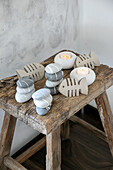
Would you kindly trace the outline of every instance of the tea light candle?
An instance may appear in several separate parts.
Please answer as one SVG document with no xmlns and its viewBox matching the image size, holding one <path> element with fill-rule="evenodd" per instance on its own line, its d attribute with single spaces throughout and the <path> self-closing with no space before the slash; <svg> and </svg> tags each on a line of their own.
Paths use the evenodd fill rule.
<svg viewBox="0 0 113 170">
<path fill-rule="evenodd" d="M 63 59 L 66 59 L 67 60 L 71 58 L 73 56 L 71 55 L 65 54 L 61 54 L 59 57 Z"/>
<path fill-rule="evenodd" d="M 89 86 L 90 85 L 95 81 L 96 76 L 94 71 L 89 68 L 85 67 L 79 67 L 74 69 L 73 69 L 70 74 L 70 78 L 74 78 L 78 80 L 78 81 L 83 78 L 85 77 Z"/>
<path fill-rule="evenodd" d="M 89 69 L 85 67 L 84 67 L 77 69 L 76 73 L 81 76 L 87 75 L 89 73 Z"/>
<path fill-rule="evenodd" d="M 63 69 L 69 69 L 73 67 L 74 66 L 74 62 L 76 58 L 76 55 L 74 53 L 65 51 L 63 52 L 62 52 L 56 55 L 54 59 L 54 62 L 57 63 L 61 65 Z"/>
</svg>

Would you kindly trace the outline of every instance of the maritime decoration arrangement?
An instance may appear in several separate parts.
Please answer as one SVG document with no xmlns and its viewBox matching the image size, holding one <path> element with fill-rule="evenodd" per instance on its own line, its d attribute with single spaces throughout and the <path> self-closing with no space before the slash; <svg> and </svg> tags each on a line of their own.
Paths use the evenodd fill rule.
<svg viewBox="0 0 113 170">
<path fill-rule="evenodd" d="M 25 66 L 24 65 L 24 70 L 17 69 L 16 71 L 18 78 L 29 76 L 30 77 L 33 79 L 35 80 L 33 81 L 37 81 L 42 79 L 44 75 L 44 66 L 42 64 L 36 63 L 32 63 L 30 64 L 29 64 Z"/>
<path fill-rule="evenodd" d="M 32 95 L 35 91 L 34 84 L 34 80 L 32 78 L 28 77 L 24 77 L 20 78 L 17 82 L 17 86 L 16 91 L 17 91 L 15 95 L 15 98 L 17 102 L 22 103 L 23 103 L 31 99 Z"/>
<path fill-rule="evenodd" d="M 62 69 L 70 69 L 74 67 L 74 63 L 77 56 L 73 53 L 68 51 L 64 51 L 62 52 L 57 54 L 54 59 L 54 62 L 60 64 L 62 67 Z"/>
<path fill-rule="evenodd" d="M 43 116 L 43 115 L 47 114 L 51 107 L 53 98 L 52 97 L 50 93 L 50 90 L 46 88 L 41 88 L 43 89 L 40 89 L 33 93 L 32 97 L 35 105 L 36 105 L 36 111 L 39 115 Z"/>
<path fill-rule="evenodd" d="M 73 69 L 70 74 L 70 78 L 74 78 L 78 80 L 76 81 L 81 81 L 79 80 L 85 77 L 87 81 L 88 86 L 92 84 L 95 80 L 96 79 L 96 75 L 94 71 L 92 69 L 85 67 L 80 67 Z"/>
<path fill-rule="evenodd" d="M 86 95 L 88 94 L 88 87 L 87 83 L 86 78 L 84 78 L 79 81 L 75 80 L 77 79 L 70 78 L 66 78 L 68 79 L 64 79 L 60 85 L 59 84 L 58 90 L 60 93 L 67 97 L 70 97 L 79 96 L 80 93 Z"/>
<path fill-rule="evenodd" d="M 74 64 L 74 68 L 79 67 L 88 67 L 92 69 L 94 69 L 95 66 L 100 66 L 100 62 L 98 57 L 92 50 L 89 55 L 83 54 L 84 55 L 80 54 L 80 55 L 76 57 Z"/>
<path fill-rule="evenodd" d="M 58 94 L 58 89 L 57 91 L 58 85 L 62 82 L 63 78 L 63 74 L 64 76 L 62 69 L 61 65 L 60 65 L 56 63 L 50 63 L 52 64 L 48 64 L 45 68 L 45 76 L 47 80 L 46 80 L 45 84 L 45 88 L 48 88 L 50 91 L 52 96 L 53 95 Z"/>
</svg>

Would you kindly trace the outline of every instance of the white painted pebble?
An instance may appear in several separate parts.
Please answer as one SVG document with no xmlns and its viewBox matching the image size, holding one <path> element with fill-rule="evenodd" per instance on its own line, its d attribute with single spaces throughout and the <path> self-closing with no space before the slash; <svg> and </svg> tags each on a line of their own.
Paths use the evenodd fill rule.
<svg viewBox="0 0 113 170">
<path fill-rule="evenodd" d="M 23 103 L 31 99 L 32 95 L 33 94 L 35 90 L 31 91 L 30 93 L 24 94 L 23 94 L 16 92 L 15 97 L 16 101 L 20 103 Z"/>
<path fill-rule="evenodd" d="M 29 93 L 34 90 L 35 90 L 34 87 L 34 83 L 33 85 L 27 88 L 21 88 L 17 86 L 17 88 L 16 89 L 18 93 L 25 94 Z"/>
<path fill-rule="evenodd" d="M 34 104 L 38 107 L 43 108 L 49 107 L 47 106 L 51 105 L 52 101 L 52 96 L 51 95 L 49 96 L 44 99 L 38 100 L 34 100 Z"/>
<path fill-rule="evenodd" d="M 33 93 L 32 98 L 36 100 L 44 99 L 45 98 L 49 96 L 50 96 L 50 90 L 45 88 L 41 88 L 43 89 L 40 89 Z"/>
<path fill-rule="evenodd" d="M 45 68 L 45 71 L 50 74 L 56 73 L 62 70 L 62 68 L 60 64 L 54 63 L 50 63 L 52 64 L 48 64 Z"/>
</svg>

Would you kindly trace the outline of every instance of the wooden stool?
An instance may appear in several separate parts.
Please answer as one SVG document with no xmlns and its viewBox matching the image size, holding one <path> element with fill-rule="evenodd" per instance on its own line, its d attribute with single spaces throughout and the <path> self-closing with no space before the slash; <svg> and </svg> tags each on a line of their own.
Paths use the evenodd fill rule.
<svg viewBox="0 0 113 170">
<path fill-rule="evenodd" d="M 113 118 L 107 96 L 106 89 L 113 85 L 113 69 L 105 65 L 101 65 L 95 68 L 96 80 L 93 84 L 89 86 L 89 93 L 87 96 L 81 95 L 78 97 L 67 98 L 60 94 L 54 96 L 53 104 L 48 114 L 44 116 L 40 116 L 36 113 L 35 106 L 32 99 L 26 103 L 20 104 L 15 101 L 16 86 L 17 76 L 13 76 L 0 81 L 0 107 L 5 110 L 5 114 L 1 133 L 0 144 L 0 169 L 4 170 L 8 168 L 12 170 L 25 170 L 27 169 L 20 164 L 23 162 L 35 153 L 44 146 L 46 141 L 47 154 L 46 157 L 46 170 L 61 170 L 61 141 L 60 128 L 62 124 L 62 131 L 63 139 L 69 138 L 69 124 L 68 120 L 77 112 L 82 108 L 89 103 L 95 98 L 96 102 L 100 116 L 105 132 L 112 155 L 113 155 Z M 15 159 L 9 156 L 13 137 L 15 128 L 16 120 L 18 119 L 22 121 L 34 129 L 47 136 L 37 142 L 34 146 L 30 148 Z M 43 87 L 45 83 L 45 77 L 43 79 L 35 83 L 35 88 L 37 90 Z M 41 63 L 45 66 L 50 63 L 52 63 L 54 58 L 55 55 Z M 64 70 L 64 78 L 69 77 L 70 70 Z"/>
</svg>

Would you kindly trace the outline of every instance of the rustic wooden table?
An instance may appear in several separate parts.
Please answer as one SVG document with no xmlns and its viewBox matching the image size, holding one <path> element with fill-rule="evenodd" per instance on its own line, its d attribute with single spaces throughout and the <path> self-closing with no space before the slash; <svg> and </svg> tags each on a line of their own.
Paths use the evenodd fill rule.
<svg viewBox="0 0 113 170">
<path fill-rule="evenodd" d="M 8 78 L 6 78 L 0 81 L 0 108 L 5 109 L 5 114 L 3 123 L 2 128 L 0 142 L 0 166 L 3 170 L 7 169 L 7 167 L 13 170 L 26 170 L 20 163 L 24 162 L 27 159 L 41 148 L 43 147 L 46 141 L 47 154 L 46 157 L 46 170 L 61 170 L 61 141 L 60 134 L 61 130 L 60 128 L 62 124 L 62 133 L 63 139 L 67 139 L 69 136 L 69 125 L 68 120 L 77 112 L 82 108 L 89 103 L 95 98 L 97 106 L 100 116 L 105 132 L 108 142 L 112 154 L 113 156 L 113 118 L 106 92 L 106 89 L 113 85 L 113 68 L 109 68 L 109 67 L 105 65 L 101 65 L 95 68 L 96 80 L 93 84 L 89 86 L 89 93 L 87 96 L 83 95 L 76 97 L 67 98 L 60 94 L 53 96 L 53 104 L 51 109 L 48 114 L 44 116 L 39 116 L 37 113 L 36 115 L 35 106 L 32 99 L 25 103 L 21 104 L 16 102 L 15 99 L 16 86 L 17 76 L 13 76 Z M 9 156 L 13 137 L 17 118 L 34 129 L 46 135 L 42 140 L 38 142 L 33 146 L 16 158 L 16 160 Z M 43 87 L 45 83 L 45 77 L 41 80 L 36 82 L 35 85 L 36 90 L 37 90 Z M 41 63 L 45 66 L 50 63 L 52 63 L 54 58 L 55 55 Z M 64 70 L 64 78 L 69 77 L 70 70 Z"/>
</svg>

